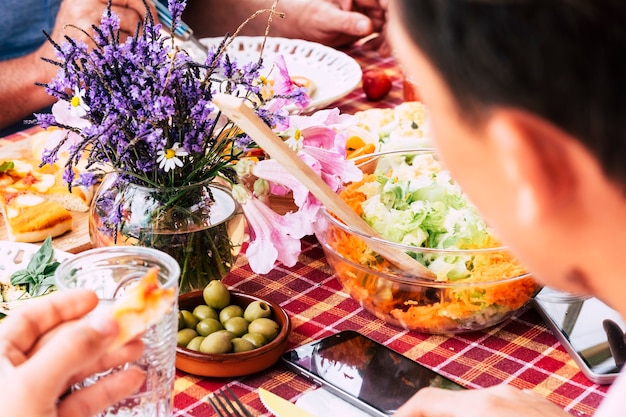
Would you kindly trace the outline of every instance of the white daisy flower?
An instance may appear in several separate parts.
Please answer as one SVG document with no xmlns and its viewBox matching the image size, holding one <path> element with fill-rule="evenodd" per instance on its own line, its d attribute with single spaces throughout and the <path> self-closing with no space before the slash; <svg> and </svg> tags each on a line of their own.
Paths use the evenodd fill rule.
<svg viewBox="0 0 626 417">
<path fill-rule="evenodd" d="M 293 133 L 285 142 L 290 148 L 296 152 L 302 150 L 304 146 L 303 141 L 304 143 L 304 137 L 301 130 L 296 128 L 293 132 Z"/>
<path fill-rule="evenodd" d="M 159 168 L 164 170 L 166 172 L 173 169 L 177 166 L 182 168 L 183 163 L 179 157 L 183 157 L 188 155 L 187 151 L 180 147 L 180 143 L 176 142 L 171 148 L 160 150 L 157 153 L 158 156 L 157 161 L 159 164 Z"/>
<path fill-rule="evenodd" d="M 70 101 L 70 114 L 75 117 L 84 117 L 91 108 L 85 103 L 84 99 L 86 92 L 84 89 L 80 89 L 76 86 L 74 89 L 74 94 Z"/>
</svg>

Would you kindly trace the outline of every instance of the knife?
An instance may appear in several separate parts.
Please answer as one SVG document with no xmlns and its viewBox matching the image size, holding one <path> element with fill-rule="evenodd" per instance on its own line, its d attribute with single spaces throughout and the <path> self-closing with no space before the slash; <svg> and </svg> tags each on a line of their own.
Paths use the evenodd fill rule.
<svg viewBox="0 0 626 417">
<path fill-rule="evenodd" d="M 259 396 L 266 409 L 277 417 L 315 417 L 314 415 L 299 407 L 287 400 L 262 388 L 259 388 Z"/>
</svg>

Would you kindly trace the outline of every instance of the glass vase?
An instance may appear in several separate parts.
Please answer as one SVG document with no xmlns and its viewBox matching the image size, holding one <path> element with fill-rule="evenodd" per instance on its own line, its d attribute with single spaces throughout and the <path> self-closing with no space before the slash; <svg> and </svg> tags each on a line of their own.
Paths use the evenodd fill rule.
<svg viewBox="0 0 626 417">
<path fill-rule="evenodd" d="M 245 235 L 245 219 L 239 205 L 233 198 L 228 188 L 209 180 L 181 187 L 164 187 L 154 188 L 137 185 L 124 180 L 114 174 L 108 174 L 95 194 L 90 210 L 89 229 L 91 242 L 94 247 L 117 245 L 126 246 L 131 245 L 155 248 L 171 255 L 180 264 L 180 294 L 202 289 L 212 280 L 220 280 L 230 271 L 240 251 Z"/>
</svg>

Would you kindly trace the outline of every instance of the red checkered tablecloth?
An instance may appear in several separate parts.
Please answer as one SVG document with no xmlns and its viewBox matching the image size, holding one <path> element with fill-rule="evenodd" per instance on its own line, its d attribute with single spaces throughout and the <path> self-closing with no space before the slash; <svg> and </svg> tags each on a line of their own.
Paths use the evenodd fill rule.
<svg viewBox="0 0 626 417">
<path fill-rule="evenodd" d="M 292 269 L 279 265 L 268 275 L 257 275 L 250 270 L 244 258 L 224 280 L 229 287 L 266 298 L 279 304 L 290 316 L 293 329 L 289 339 L 289 348 L 347 329 L 357 330 L 407 356 L 470 388 L 486 387 L 505 382 L 520 388 L 531 389 L 559 405 L 574 416 L 592 416 L 605 395 L 607 387 L 593 384 L 582 374 L 557 340 L 546 328 L 535 311 L 529 308 L 496 328 L 449 337 L 412 332 L 390 326 L 366 312 L 344 292 L 327 265 L 321 247 L 313 238 L 303 240 L 303 253 L 298 264 Z M 262 387 L 292 401 L 304 392 L 316 388 L 313 384 L 294 374 L 279 362 L 264 372 L 246 377 L 231 379 L 198 377 L 178 372 L 175 385 L 175 416 L 211 416 L 215 414 L 203 399 L 213 391 L 227 384 L 252 409 L 257 411 L 258 415 L 269 416 L 259 399 L 256 390 Z"/>
<path fill-rule="evenodd" d="M 291 269 L 279 265 L 268 275 L 258 275 L 252 272 L 244 259 L 223 281 L 232 288 L 264 297 L 281 305 L 290 317 L 293 329 L 289 339 L 289 348 L 347 329 L 357 330 L 430 368 L 468 387 L 477 388 L 504 383 L 533 390 L 557 404 L 575 416 L 592 416 L 604 397 L 608 387 L 594 384 L 583 375 L 561 345 L 545 326 L 535 310 L 527 309 L 501 325 L 492 329 L 449 337 L 412 332 L 390 326 L 366 312 L 344 292 L 327 265 L 321 248 L 314 238 L 303 239 L 303 252 L 297 265 Z M 175 416 L 187 417 L 215 415 L 204 398 L 213 391 L 225 385 L 229 386 L 249 408 L 263 416 L 269 416 L 259 399 L 256 391 L 260 386 L 294 402 L 303 392 L 317 387 L 291 372 L 279 362 L 268 370 L 254 375 L 233 379 L 197 377 L 178 372 L 175 387 Z M 392 107 L 402 102 L 402 73 L 393 58 L 380 56 L 374 52 L 355 48 L 345 51 L 358 61 L 364 71 L 370 68 L 384 68 L 392 78 L 393 89 L 383 101 L 373 103 L 367 101 L 361 87 L 355 90 L 335 104 L 345 114 L 376 107 L 383 108 Z"/>
</svg>

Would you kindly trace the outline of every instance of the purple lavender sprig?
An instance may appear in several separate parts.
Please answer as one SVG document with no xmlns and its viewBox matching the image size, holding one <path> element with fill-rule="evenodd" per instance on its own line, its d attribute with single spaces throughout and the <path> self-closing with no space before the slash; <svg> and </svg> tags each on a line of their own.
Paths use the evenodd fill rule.
<svg viewBox="0 0 626 417">
<path fill-rule="evenodd" d="M 219 175 L 235 180 L 232 165 L 252 143 L 228 121 L 224 122 L 211 102 L 213 95 L 218 91 L 246 98 L 268 124 L 273 125 L 287 116 L 279 112 L 266 110 L 266 104 L 258 84 L 262 62 L 239 64 L 225 53 L 225 42 L 202 63 L 194 62 L 187 52 L 175 46 L 172 34 L 164 36 L 160 24 L 148 13 L 135 34 L 124 41 L 120 41 L 119 18 L 113 11 L 110 0 L 98 27 L 94 26 L 91 38 L 95 46 L 91 47 L 67 37 L 64 43 L 55 44 L 60 69 L 55 79 L 44 85 L 47 93 L 72 106 L 78 100 L 84 114 L 79 117 L 77 123 L 48 115 L 38 115 L 41 126 L 59 126 L 81 138 L 71 148 L 72 155 L 66 167 L 66 180 L 75 181 L 73 168 L 84 151 L 88 156 L 87 166 L 95 171 L 80 182 L 93 181 L 94 175 L 109 171 L 118 173 L 128 180 L 141 185 L 175 187 L 214 178 Z M 182 167 L 168 170 L 157 163 L 157 153 L 174 148 L 178 143 L 186 152 Z M 178 25 L 186 4 L 186 0 L 169 0 L 169 8 L 173 18 L 172 31 Z M 48 162 L 54 162 L 57 152 L 48 152 Z"/>
</svg>

